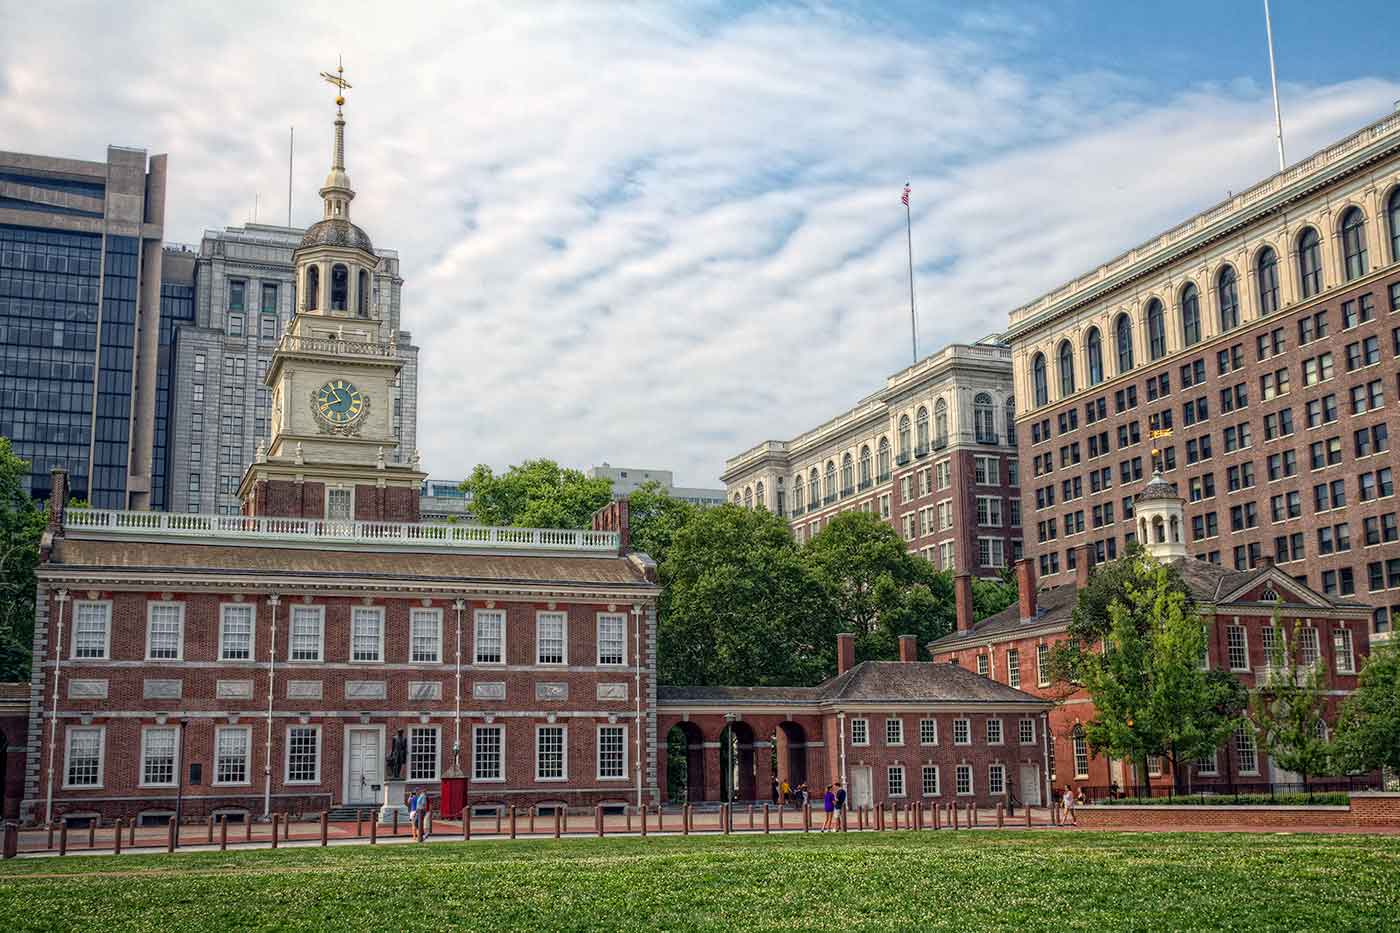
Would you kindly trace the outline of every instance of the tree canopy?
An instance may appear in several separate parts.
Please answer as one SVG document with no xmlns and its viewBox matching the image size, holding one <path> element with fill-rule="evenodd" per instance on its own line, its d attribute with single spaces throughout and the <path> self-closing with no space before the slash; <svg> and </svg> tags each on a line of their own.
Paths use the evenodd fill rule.
<svg viewBox="0 0 1400 933">
<path fill-rule="evenodd" d="M 594 513 L 612 500 L 611 482 L 604 478 L 590 479 L 580 470 L 561 467 L 550 459 L 536 459 L 512 466 L 499 476 L 487 465 L 480 463 L 460 486 L 471 498 L 469 509 L 474 520 L 485 525 L 543 528 L 589 529 Z"/>
<path fill-rule="evenodd" d="M 0 437 L 0 681 L 28 680 L 30 674 L 39 542 L 45 525 L 45 515 L 23 487 L 23 478 L 29 471 L 29 463 L 15 455 L 7 438 Z"/>
<path fill-rule="evenodd" d="M 1327 736 L 1325 677 L 1322 662 L 1306 663 L 1302 655 L 1303 626 L 1295 623 L 1291 632 L 1285 631 L 1276 613 L 1272 623 L 1273 641 L 1267 670 L 1250 697 L 1250 718 L 1258 741 L 1278 768 L 1299 774 L 1305 785 L 1310 777 L 1331 771 L 1332 748 Z"/>
<path fill-rule="evenodd" d="M 1360 672 L 1357 689 L 1343 702 L 1335 733 L 1336 764 L 1340 769 L 1348 771 L 1366 771 L 1384 768 L 1394 773 L 1400 772 L 1400 644 L 1372 644 L 1371 652 Z"/>
<path fill-rule="evenodd" d="M 701 510 L 699 506 L 671 496 L 656 481 L 648 481 L 629 494 L 629 517 L 632 547 L 647 554 L 660 565 L 668 556 L 674 536 L 691 521 Z"/>
</svg>

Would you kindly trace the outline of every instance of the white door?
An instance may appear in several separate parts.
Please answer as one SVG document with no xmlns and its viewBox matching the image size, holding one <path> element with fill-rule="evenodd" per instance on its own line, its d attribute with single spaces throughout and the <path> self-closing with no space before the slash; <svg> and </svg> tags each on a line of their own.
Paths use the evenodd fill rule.
<svg viewBox="0 0 1400 933">
<path fill-rule="evenodd" d="M 851 771 L 850 804 L 855 807 L 866 807 L 873 805 L 872 792 L 872 783 L 871 770 L 869 766 L 855 766 Z"/>
<path fill-rule="evenodd" d="M 1020 768 L 1020 794 L 1023 806 L 1041 806 L 1041 792 L 1038 772 L 1038 768 L 1033 764 L 1022 764 Z"/>
<path fill-rule="evenodd" d="M 380 732 L 376 729 L 351 729 L 348 734 L 347 750 L 348 762 L 345 801 L 349 804 L 378 804 L 376 788 L 381 784 L 381 763 Z"/>
</svg>

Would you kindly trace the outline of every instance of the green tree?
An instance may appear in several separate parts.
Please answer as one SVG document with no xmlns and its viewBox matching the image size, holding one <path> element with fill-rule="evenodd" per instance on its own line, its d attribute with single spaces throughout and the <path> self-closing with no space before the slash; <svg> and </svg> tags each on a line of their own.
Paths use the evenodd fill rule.
<svg viewBox="0 0 1400 933">
<path fill-rule="evenodd" d="M 726 505 L 700 511 L 676 532 L 658 574 L 664 588 L 658 626 L 659 678 L 663 683 L 697 685 L 807 685 L 817 682 L 834 667 L 836 620 L 821 587 L 804 561 L 785 521 L 764 510 L 749 510 Z"/>
<path fill-rule="evenodd" d="M 974 577 L 972 581 L 973 593 L 974 619 L 980 620 L 1000 612 L 1018 602 L 1018 586 L 1014 570 L 1005 567 L 997 580 L 986 580 Z"/>
<path fill-rule="evenodd" d="M 1319 653 L 1310 663 L 1303 656 L 1303 626 L 1295 624 L 1291 632 L 1286 634 L 1276 612 L 1272 622 L 1273 638 L 1268 670 L 1250 698 L 1250 719 L 1258 741 L 1278 768 L 1299 774 L 1306 789 L 1309 777 L 1329 772 L 1333 749 L 1327 738 L 1325 674 Z M 1312 637 L 1317 637 L 1317 629 L 1309 629 Z"/>
<path fill-rule="evenodd" d="M 0 436 L 0 681 L 26 680 L 30 677 L 39 543 L 46 521 L 44 512 L 37 506 L 24 488 L 23 477 L 29 473 L 29 463 L 16 456 L 8 439 Z"/>
<path fill-rule="evenodd" d="M 1400 644 L 1375 644 L 1361 669 L 1357 688 L 1342 704 L 1335 733 L 1336 764 L 1345 771 L 1367 771 L 1382 769 L 1392 772 L 1400 772 Z"/>
<path fill-rule="evenodd" d="M 1248 698 L 1239 680 L 1223 671 L 1201 669 L 1201 660 L 1206 650 L 1206 628 L 1180 581 L 1167 567 L 1141 554 L 1121 560 L 1130 564 L 1132 572 L 1115 574 L 1122 590 L 1107 602 L 1107 629 L 1097 643 L 1077 642 L 1074 672 L 1094 701 L 1095 717 L 1085 728 L 1086 739 L 1095 750 L 1136 762 L 1139 774 L 1146 774 L 1146 757 L 1157 754 L 1171 761 L 1178 790 L 1184 790 L 1188 763 L 1214 753 L 1234 731 Z"/>
<path fill-rule="evenodd" d="M 470 511 L 475 521 L 486 525 L 543 528 L 589 528 L 594 513 L 612 500 L 612 484 L 604 478 L 590 479 L 578 470 L 561 467 L 551 459 L 536 459 L 513 466 L 498 476 L 485 464 L 478 465 L 460 487 L 471 497 Z"/>
<path fill-rule="evenodd" d="M 632 547 L 647 554 L 659 565 L 667 558 L 674 536 L 701 511 L 699 506 L 671 496 L 656 481 L 648 481 L 629 494 L 629 517 Z"/>
<path fill-rule="evenodd" d="M 950 576 L 936 572 L 930 563 L 911 554 L 894 529 L 873 514 L 853 510 L 834 517 L 802 550 L 802 555 L 829 602 L 842 630 L 855 632 L 858 659 L 890 659 L 897 656 L 897 636 L 915 634 L 921 645 L 950 632 L 955 614 L 953 588 Z"/>
</svg>

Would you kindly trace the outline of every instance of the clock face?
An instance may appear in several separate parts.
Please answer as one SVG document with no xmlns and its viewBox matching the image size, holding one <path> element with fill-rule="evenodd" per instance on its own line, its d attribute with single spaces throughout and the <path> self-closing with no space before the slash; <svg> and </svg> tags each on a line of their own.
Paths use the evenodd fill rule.
<svg viewBox="0 0 1400 933">
<path fill-rule="evenodd" d="M 336 426 L 345 426 L 355 423 L 367 412 L 367 400 L 357 387 L 345 380 L 335 379 L 322 385 L 313 395 L 313 403 L 317 414 L 329 424 Z"/>
</svg>

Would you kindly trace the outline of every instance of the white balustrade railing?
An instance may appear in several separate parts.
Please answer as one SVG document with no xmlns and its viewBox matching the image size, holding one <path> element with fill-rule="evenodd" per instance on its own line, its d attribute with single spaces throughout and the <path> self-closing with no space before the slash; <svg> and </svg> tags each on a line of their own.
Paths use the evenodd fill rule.
<svg viewBox="0 0 1400 933">
<path fill-rule="evenodd" d="M 396 344 L 349 340 L 332 337 L 314 337 L 283 335 L 280 344 L 280 349 L 287 351 L 318 352 L 341 356 L 346 355 L 356 355 L 392 358 L 399 356 Z"/>
<path fill-rule="evenodd" d="M 70 509 L 65 512 L 64 531 L 140 536 L 153 535 L 235 542 L 239 540 L 277 540 L 303 542 L 394 544 L 471 549 L 511 549 L 617 552 L 621 541 L 617 532 L 567 529 L 534 529 L 455 524 L 429 524 L 325 520 L 260 516 L 216 515 L 83 509 Z"/>
</svg>

